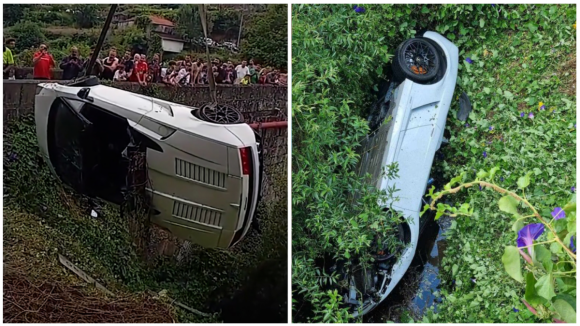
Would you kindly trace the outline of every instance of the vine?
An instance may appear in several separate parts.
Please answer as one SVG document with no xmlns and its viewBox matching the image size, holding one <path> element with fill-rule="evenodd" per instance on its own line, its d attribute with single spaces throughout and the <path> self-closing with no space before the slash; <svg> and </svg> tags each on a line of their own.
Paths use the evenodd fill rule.
<svg viewBox="0 0 580 326">
<path fill-rule="evenodd" d="M 551 218 L 544 217 L 525 195 L 525 189 L 530 185 L 530 173 L 519 178 L 517 183 L 520 194 L 493 183 L 494 177 L 499 168 L 495 167 L 488 171 L 479 170 L 474 181 L 462 182 L 465 178 L 464 173 L 454 178 L 440 192 L 434 192 L 435 187 L 431 188 L 428 195 L 431 199 L 431 203 L 425 205 L 422 214 L 428 210 L 436 211 L 435 220 L 446 214 L 453 217 L 473 215 L 473 210 L 467 202 L 456 207 L 438 201 L 444 196 L 454 194 L 477 185 L 481 190 L 488 189 L 503 195 L 498 201 L 498 208 L 514 219 L 512 229 L 517 232 L 516 246 L 507 245 L 501 259 L 508 275 L 518 282 L 525 284 L 525 294 L 522 301 L 529 310 L 540 319 L 572 323 L 576 322 L 575 304 L 576 300 L 576 250 L 575 246 L 576 224 L 576 199 L 574 194 L 564 207 L 555 207 L 551 213 Z M 523 224 L 527 219 L 534 219 L 535 223 Z M 526 209 L 532 214 L 521 213 Z M 522 268 L 520 257 L 525 260 Z"/>
</svg>

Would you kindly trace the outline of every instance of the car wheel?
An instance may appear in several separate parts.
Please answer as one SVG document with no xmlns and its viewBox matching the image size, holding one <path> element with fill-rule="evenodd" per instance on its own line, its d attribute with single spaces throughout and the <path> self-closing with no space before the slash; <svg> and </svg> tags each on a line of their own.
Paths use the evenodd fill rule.
<svg viewBox="0 0 580 326">
<path fill-rule="evenodd" d="M 229 106 L 221 104 L 206 104 L 200 108 L 198 112 L 199 118 L 205 121 L 214 123 L 219 124 L 239 124 L 244 122 L 244 118 L 240 111 Z"/>
<path fill-rule="evenodd" d="M 418 83 L 427 83 L 431 81 L 436 77 L 441 64 L 441 58 L 435 46 L 430 42 L 422 38 L 414 38 L 406 41 L 399 45 L 396 51 L 393 62 L 393 74 L 398 81 L 403 81 L 405 78 Z"/>
</svg>

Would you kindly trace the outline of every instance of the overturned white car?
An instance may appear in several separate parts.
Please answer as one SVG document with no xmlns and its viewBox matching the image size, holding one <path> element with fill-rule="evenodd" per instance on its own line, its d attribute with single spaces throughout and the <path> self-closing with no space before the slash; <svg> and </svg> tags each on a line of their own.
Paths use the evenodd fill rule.
<svg viewBox="0 0 580 326">
<path fill-rule="evenodd" d="M 396 193 L 397 201 L 379 203 L 385 210 L 394 209 L 404 217 L 405 223 L 399 226 L 397 237 L 405 246 L 398 252 L 383 252 L 375 255 L 374 262 L 370 268 L 342 273 L 344 283 L 349 285 L 342 291 L 345 303 L 349 305 L 354 316 L 370 312 L 390 294 L 406 272 L 410 265 L 415 253 L 421 227 L 420 214 L 435 154 L 442 144 L 446 120 L 456 84 L 458 68 L 458 48 L 443 36 L 433 32 L 426 32 L 404 42 L 397 48 L 392 66 L 393 76 L 391 83 L 385 88 L 376 104 L 375 114 L 368 118 L 372 132 L 362 141 L 359 153 L 361 157 L 358 169 L 361 176 L 370 174 L 372 184 L 383 191 L 393 187 L 398 190 Z M 391 179 L 383 174 L 384 167 L 396 162 L 398 166 L 398 177 Z"/>
<path fill-rule="evenodd" d="M 207 247 L 227 248 L 239 242 L 249 230 L 261 193 L 262 173 L 261 140 L 248 124 L 244 123 L 240 112 L 226 106 L 210 105 L 194 108 L 102 85 L 93 77 L 69 84 L 45 83 L 38 85 L 35 101 L 35 115 L 37 135 L 40 149 L 51 169 L 62 182 L 82 194 L 117 204 L 123 204 L 129 188 L 129 152 L 139 151 L 146 155 L 148 182 L 145 188 L 152 205 L 151 221 L 167 229 L 179 238 Z"/>
</svg>

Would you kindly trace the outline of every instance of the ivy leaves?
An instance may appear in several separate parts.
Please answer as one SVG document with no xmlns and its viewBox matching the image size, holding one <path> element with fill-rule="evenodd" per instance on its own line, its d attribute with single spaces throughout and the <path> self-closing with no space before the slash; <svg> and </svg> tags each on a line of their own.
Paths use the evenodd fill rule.
<svg viewBox="0 0 580 326">
<path fill-rule="evenodd" d="M 521 283 L 523 282 L 523 277 L 521 273 L 520 257 L 518 248 L 514 246 L 506 246 L 502 259 L 506 272 L 513 278 L 517 281 Z"/>
</svg>

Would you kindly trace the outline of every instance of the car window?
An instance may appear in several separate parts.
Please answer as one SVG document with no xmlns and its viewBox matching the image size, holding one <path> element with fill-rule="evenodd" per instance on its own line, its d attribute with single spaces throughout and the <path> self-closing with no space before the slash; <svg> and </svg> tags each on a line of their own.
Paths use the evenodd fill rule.
<svg viewBox="0 0 580 326">
<path fill-rule="evenodd" d="M 49 154 L 51 162 L 57 174 L 60 178 L 62 182 L 70 186 L 81 193 L 83 189 L 83 160 L 81 139 L 87 124 L 76 112 L 61 99 L 57 98 L 51 107 L 48 122 L 48 136 Z"/>
</svg>

